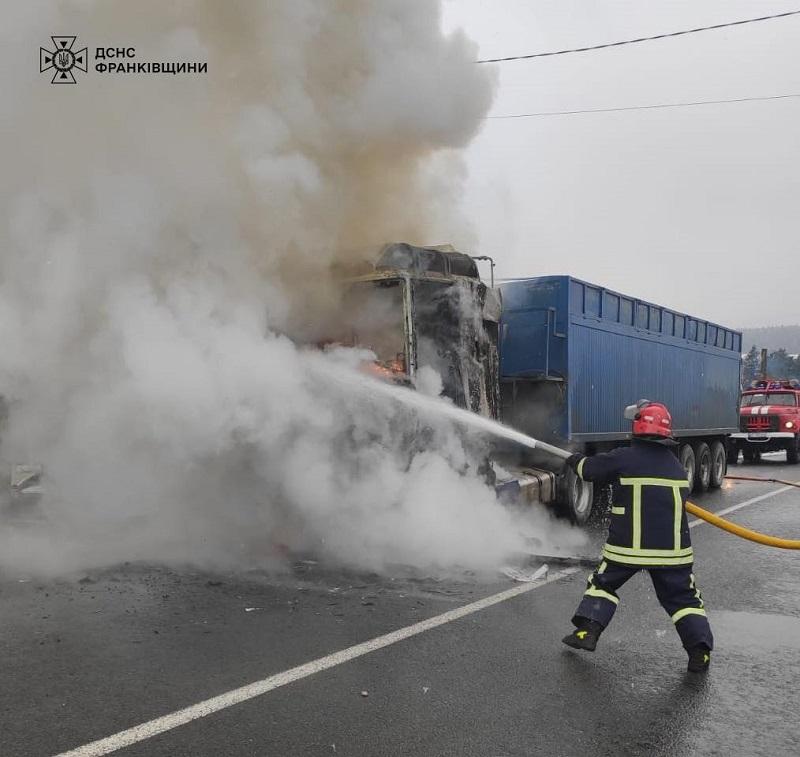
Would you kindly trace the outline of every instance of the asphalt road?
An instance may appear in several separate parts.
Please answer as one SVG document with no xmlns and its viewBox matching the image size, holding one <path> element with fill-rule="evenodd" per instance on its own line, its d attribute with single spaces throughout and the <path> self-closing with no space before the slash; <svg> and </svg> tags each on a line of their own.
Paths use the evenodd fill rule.
<svg viewBox="0 0 800 757">
<path fill-rule="evenodd" d="M 708 676 L 687 675 L 685 653 L 645 574 L 625 585 L 618 614 L 594 654 L 573 652 L 559 643 L 584 586 L 586 568 L 541 585 L 471 579 L 440 581 L 335 572 L 312 562 L 297 563 L 289 574 L 216 575 L 129 565 L 46 583 L 8 575 L 0 577 L 0 756 L 57 755 L 291 669 L 514 588 L 524 593 L 339 663 L 188 723 L 167 719 L 164 732 L 120 748 L 115 755 L 187 755 L 473 755 L 483 757 L 521 755 L 797 755 L 800 700 L 800 553 L 764 548 L 702 524 L 693 530 L 697 574 L 718 644 Z M 800 538 L 800 490 L 787 490 L 730 514 L 733 521 L 770 534 Z M 728 482 L 723 490 L 695 499 L 703 506 L 717 511 L 781 489 L 780 485 Z M 753 467 L 739 466 L 730 472 L 800 480 L 800 467 L 785 465 L 780 455 Z"/>
</svg>

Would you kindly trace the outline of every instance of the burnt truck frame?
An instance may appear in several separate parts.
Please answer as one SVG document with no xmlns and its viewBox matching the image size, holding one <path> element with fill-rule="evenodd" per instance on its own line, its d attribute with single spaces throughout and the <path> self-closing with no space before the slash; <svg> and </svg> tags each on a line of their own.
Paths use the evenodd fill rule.
<svg viewBox="0 0 800 757">
<path fill-rule="evenodd" d="M 389 325 L 389 331 L 394 330 L 397 349 L 387 347 L 384 336 L 379 349 L 353 323 L 352 331 L 340 341 L 370 348 L 376 353 L 375 368 L 381 377 L 416 386 L 422 368 L 427 365 L 436 369 L 442 381 L 442 393 L 457 406 L 496 420 L 500 419 L 501 408 L 500 387 L 499 331 L 502 306 L 499 291 L 481 281 L 474 259 L 449 247 L 416 247 L 402 242 L 384 246 L 372 273 L 344 279 L 342 312 L 369 311 L 369 304 L 348 302 L 347 292 L 357 292 L 358 287 L 373 287 L 378 296 L 401 308 L 401 317 Z M 495 446 L 494 455 L 504 467 L 513 468 L 513 472 L 493 482 L 502 500 L 549 504 L 558 497 L 560 478 L 551 471 L 530 466 L 531 460 L 520 459 L 519 451 Z M 385 311 L 377 315 L 378 326 L 385 331 L 387 324 L 379 322 Z"/>
</svg>

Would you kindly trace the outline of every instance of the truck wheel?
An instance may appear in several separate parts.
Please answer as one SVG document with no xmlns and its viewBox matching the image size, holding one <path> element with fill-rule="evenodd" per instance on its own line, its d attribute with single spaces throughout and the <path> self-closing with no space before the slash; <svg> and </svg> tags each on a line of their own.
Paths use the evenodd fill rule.
<svg viewBox="0 0 800 757">
<path fill-rule="evenodd" d="M 729 445 L 727 455 L 727 465 L 737 465 L 740 451 L 738 446 L 733 442 L 729 442 Z"/>
<path fill-rule="evenodd" d="M 589 519 L 592 512 L 594 495 L 592 483 L 581 480 L 574 471 L 568 469 L 562 478 L 561 486 L 560 503 L 570 520 L 577 525 L 584 525 Z"/>
<path fill-rule="evenodd" d="M 798 448 L 798 437 L 796 436 L 790 441 L 790 445 L 787 449 L 787 463 L 792 464 L 797 464 L 800 460 L 800 456 Z"/>
<path fill-rule="evenodd" d="M 710 445 L 711 465 L 710 488 L 720 488 L 724 480 L 727 470 L 727 457 L 724 444 L 720 440 L 716 440 Z"/>
<path fill-rule="evenodd" d="M 679 453 L 679 460 L 686 473 L 690 486 L 694 486 L 695 476 L 695 456 L 691 445 L 685 443 L 680 446 Z"/>
<path fill-rule="evenodd" d="M 694 491 L 700 493 L 708 491 L 710 484 L 711 477 L 712 459 L 710 449 L 708 444 L 704 442 L 699 442 L 694 446 L 695 460 L 695 470 Z"/>
</svg>

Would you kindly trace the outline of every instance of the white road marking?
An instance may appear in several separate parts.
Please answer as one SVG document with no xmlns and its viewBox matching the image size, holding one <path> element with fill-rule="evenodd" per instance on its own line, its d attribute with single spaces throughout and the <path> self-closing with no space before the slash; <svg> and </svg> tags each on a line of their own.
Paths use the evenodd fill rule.
<svg viewBox="0 0 800 757">
<path fill-rule="evenodd" d="M 548 579 L 535 583 L 523 584 L 373 639 L 211 698 L 180 710 L 133 727 L 61 754 L 56 757 L 95 757 L 108 754 L 227 708 L 259 696 L 273 690 L 430 630 L 554 582 L 579 571 L 580 567 L 570 567 L 553 573 Z"/>
<path fill-rule="evenodd" d="M 523 584 L 373 639 L 219 695 L 166 715 L 60 754 L 55 757 L 99 757 L 132 745 L 232 706 L 249 700 L 294 682 L 412 637 L 562 579 L 579 571 L 581 567 L 570 567 L 554 573 L 546 579 L 535 583 Z M 793 488 L 786 486 L 719 511 L 717 515 L 722 516 L 790 490 Z M 703 520 L 697 519 L 689 523 L 690 528 L 703 524 Z"/>
<path fill-rule="evenodd" d="M 785 486 L 781 488 L 757 497 L 752 498 L 741 503 L 714 512 L 715 515 L 722 517 L 730 513 L 756 503 L 770 498 L 782 493 L 792 490 L 795 487 Z M 707 522 L 700 519 L 696 519 L 689 523 L 689 529 Z"/>
</svg>

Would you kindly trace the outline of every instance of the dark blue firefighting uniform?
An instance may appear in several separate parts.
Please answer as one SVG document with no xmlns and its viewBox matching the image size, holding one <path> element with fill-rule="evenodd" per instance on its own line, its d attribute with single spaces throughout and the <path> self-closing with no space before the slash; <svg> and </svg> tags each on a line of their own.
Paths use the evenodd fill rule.
<svg viewBox="0 0 800 757">
<path fill-rule="evenodd" d="M 713 649 L 713 638 L 704 607 L 704 603 L 693 574 L 693 553 L 684 505 L 690 490 L 684 468 L 668 447 L 656 442 L 634 439 L 631 446 L 581 459 L 576 468 L 577 474 L 586 481 L 613 484 L 614 496 L 608 537 L 599 566 L 589 578 L 588 586 L 573 618 L 573 623 L 578 627 L 582 618 L 596 621 L 604 627 L 611 621 L 619 601 L 617 591 L 629 578 L 642 569 L 648 570 L 659 601 L 670 616 L 686 650 L 701 644 Z"/>
</svg>

